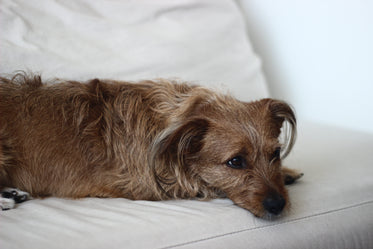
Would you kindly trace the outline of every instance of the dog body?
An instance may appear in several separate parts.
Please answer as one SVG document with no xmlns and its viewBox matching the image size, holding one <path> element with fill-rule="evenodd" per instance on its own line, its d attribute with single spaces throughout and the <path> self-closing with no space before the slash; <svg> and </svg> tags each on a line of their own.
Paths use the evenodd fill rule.
<svg viewBox="0 0 373 249">
<path fill-rule="evenodd" d="M 121 197 L 136 200 L 163 200 L 173 198 L 191 198 L 208 199 L 227 196 L 240 206 L 261 217 L 279 214 L 289 203 L 284 181 L 292 182 L 301 175 L 281 166 L 280 150 L 286 155 L 293 145 L 295 130 L 295 117 L 290 107 L 283 102 L 269 99 L 248 103 L 239 101 L 230 96 L 217 93 L 201 87 L 184 84 L 177 84 L 164 80 L 133 83 L 94 79 L 86 83 L 63 81 L 43 84 L 39 76 L 18 75 L 11 79 L 1 78 L 0 91 L 0 188 L 13 187 L 27 192 L 34 197 L 45 197 L 52 196 L 68 198 L 97 197 Z M 286 145 L 279 144 L 279 135 L 284 121 L 288 121 L 292 131 Z"/>
</svg>

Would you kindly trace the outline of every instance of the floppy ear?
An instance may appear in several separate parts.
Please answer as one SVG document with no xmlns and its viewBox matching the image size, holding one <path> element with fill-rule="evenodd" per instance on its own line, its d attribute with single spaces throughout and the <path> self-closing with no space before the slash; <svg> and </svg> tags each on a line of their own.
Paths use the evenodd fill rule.
<svg viewBox="0 0 373 249">
<path fill-rule="evenodd" d="M 180 185 L 184 185 L 185 181 L 184 180 L 189 177 L 187 174 L 187 163 L 191 160 L 196 160 L 203 145 L 203 139 L 207 132 L 209 127 L 209 121 L 203 118 L 190 118 L 189 120 L 175 123 L 164 129 L 158 137 L 154 141 L 151 147 L 150 153 L 150 166 L 152 169 L 153 176 L 161 192 L 166 193 L 165 188 L 161 185 L 170 185 L 179 182 Z"/>
<path fill-rule="evenodd" d="M 164 130 L 155 140 L 152 147 L 152 154 L 157 157 L 162 156 L 167 156 L 169 161 L 170 159 L 182 167 L 185 163 L 185 160 L 189 158 L 194 156 L 201 148 L 203 144 L 203 138 L 207 132 L 209 123 L 206 119 L 200 118 L 194 118 L 184 122 L 178 123 L 171 125 Z"/>
<path fill-rule="evenodd" d="M 282 127 L 282 133 L 284 141 L 284 145 L 282 149 L 282 158 L 285 158 L 290 152 L 295 142 L 296 136 L 296 118 L 294 112 L 290 106 L 286 102 L 278 100 L 270 99 L 265 99 L 266 104 L 267 104 L 270 115 L 272 131 L 275 136 L 279 136 L 281 132 Z"/>
</svg>

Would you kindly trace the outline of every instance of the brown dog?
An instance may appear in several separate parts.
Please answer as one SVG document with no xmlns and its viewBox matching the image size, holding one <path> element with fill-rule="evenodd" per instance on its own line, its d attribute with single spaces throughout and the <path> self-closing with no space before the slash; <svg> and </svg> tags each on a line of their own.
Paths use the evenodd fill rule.
<svg viewBox="0 0 373 249">
<path fill-rule="evenodd" d="M 289 206 L 288 194 L 283 184 L 293 182 L 302 175 L 281 166 L 281 158 L 287 155 L 294 143 L 296 122 L 293 111 L 285 102 L 269 99 L 248 103 L 239 101 L 230 96 L 219 94 L 201 87 L 174 83 L 164 80 L 133 83 L 94 79 L 84 84 L 72 81 L 57 81 L 43 84 L 40 77 L 20 74 L 11 79 L 1 78 L 0 91 L 0 188 L 4 189 L 2 198 L 3 208 L 8 208 L 6 201 L 13 200 L 20 202 L 27 199 L 27 195 L 17 190 L 28 191 L 32 197 L 46 197 L 51 196 L 71 198 L 91 197 L 121 197 L 136 200 L 162 200 L 174 198 L 189 198 L 208 199 L 226 196 L 238 205 L 261 217 L 266 217 L 280 214 L 285 207 Z M 279 141 L 280 130 L 285 120 L 290 126 L 290 134 L 283 145 Z"/>
</svg>

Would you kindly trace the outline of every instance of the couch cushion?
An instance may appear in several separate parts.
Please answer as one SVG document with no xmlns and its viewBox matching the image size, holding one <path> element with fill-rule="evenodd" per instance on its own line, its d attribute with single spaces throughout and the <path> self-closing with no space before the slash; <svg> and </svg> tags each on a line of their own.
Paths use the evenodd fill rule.
<svg viewBox="0 0 373 249">
<path fill-rule="evenodd" d="M 108 1 L 94 0 L 63 1 L 33 0 L 25 1 L 16 0 L 12 1 L 3 1 L 0 6 L 0 21 L 1 25 L 0 40 L 0 73 L 11 73 L 17 70 L 27 70 L 39 72 L 46 78 L 55 77 L 83 80 L 96 77 L 127 80 L 151 79 L 160 77 L 167 78 L 174 77 L 197 83 L 220 88 L 229 85 L 229 89 L 239 98 L 249 100 L 267 96 L 268 94 L 262 73 L 260 61 L 253 51 L 246 35 L 244 22 L 239 10 L 233 1 L 227 0 L 220 1 L 210 0 L 185 0 L 181 1 L 165 0 Z"/>
</svg>

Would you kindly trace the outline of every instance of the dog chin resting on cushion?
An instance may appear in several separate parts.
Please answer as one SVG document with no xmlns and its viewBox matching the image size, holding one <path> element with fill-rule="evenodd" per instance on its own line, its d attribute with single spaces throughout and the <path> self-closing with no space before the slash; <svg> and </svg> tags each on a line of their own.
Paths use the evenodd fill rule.
<svg viewBox="0 0 373 249">
<path fill-rule="evenodd" d="M 85 83 L 59 80 L 42 83 L 40 76 L 18 74 L 11 78 L 0 78 L 0 187 L 2 191 L 0 202 L 2 209 L 13 208 L 14 204 L 32 198 L 52 196 L 66 198 L 101 197 L 121 197 L 135 200 L 206 199 L 228 197 L 237 205 L 248 210 L 258 217 L 268 218 L 279 215 L 290 206 L 285 184 L 291 184 L 303 174 L 281 166 L 281 159 L 287 155 L 295 142 L 296 119 L 290 106 L 282 101 L 267 99 L 247 103 L 202 87 L 183 83 L 179 84 L 165 80 L 143 81 L 136 83 L 94 79 Z M 280 144 L 279 137 L 284 121 L 287 125 L 288 132 L 284 143 Z"/>
</svg>

